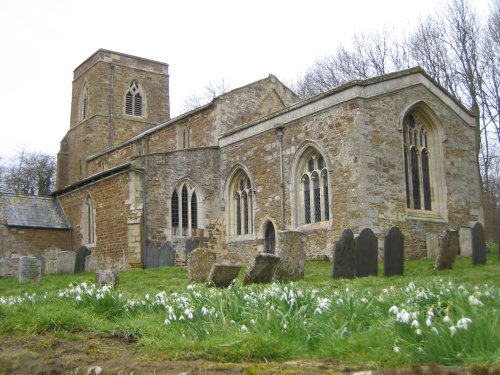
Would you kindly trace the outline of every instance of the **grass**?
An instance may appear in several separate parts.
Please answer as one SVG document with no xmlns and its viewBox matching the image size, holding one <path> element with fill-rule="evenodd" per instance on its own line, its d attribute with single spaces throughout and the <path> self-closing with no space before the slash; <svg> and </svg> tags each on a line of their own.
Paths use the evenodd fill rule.
<svg viewBox="0 0 500 375">
<path fill-rule="evenodd" d="M 130 338 L 145 355 L 167 358 L 202 358 L 221 361 L 280 361 L 298 358 L 331 359 L 347 365 L 364 364 L 374 368 L 427 363 L 450 365 L 500 365 L 500 265 L 492 246 L 486 265 L 472 266 L 470 257 L 458 257 L 453 270 L 435 271 L 431 260 L 406 261 L 404 276 L 362 278 L 351 280 L 331 278 L 331 262 L 307 261 L 304 279 L 293 283 L 242 286 L 241 277 L 232 287 L 223 290 L 188 284 L 186 270 L 181 268 L 138 269 L 120 273 L 120 290 L 94 289 L 91 274 L 44 276 L 39 284 L 18 284 L 14 277 L 0 280 L 0 331 L 5 335 L 22 335 L 52 332 L 73 338 L 95 333 L 100 333 Z"/>
</svg>

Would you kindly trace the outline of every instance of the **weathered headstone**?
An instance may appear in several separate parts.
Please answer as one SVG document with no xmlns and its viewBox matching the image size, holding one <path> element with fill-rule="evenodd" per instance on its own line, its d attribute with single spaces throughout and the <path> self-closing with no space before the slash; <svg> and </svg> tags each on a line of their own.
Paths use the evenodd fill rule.
<svg viewBox="0 0 500 375">
<path fill-rule="evenodd" d="M 46 270 L 45 259 L 41 254 L 36 254 L 38 255 L 32 255 L 34 256 L 40 260 L 41 264 L 41 274 L 42 276 L 46 274 Z"/>
<path fill-rule="evenodd" d="M 145 249 L 144 254 L 144 268 L 158 268 L 159 266 L 159 258 L 158 249 L 153 245 L 148 243 Z"/>
<path fill-rule="evenodd" d="M 437 256 L 439 249 L 439 238 L 437 234 L 435 233 L 428 232 L 427 234 L 426 232 L 426 253 L 427 259 L 435 259 Z"/>
<path fill-rule="evenodd" d="M 81 273 L 85 272 L 86 268 L 85 267 L 85 261 L 87 256 L 91 254 L 90 250 L 85 246 L 81 246 L 76 252 L 75 263 L 74 273 Z"/>
<path fill-rule="evenodd" d="M 207 280 L 213 264 L 215 264 L 216 260 L 216 254 L 209 250 L 198 248 L 188 254 L 187 261 L 188 274 L 188 278 L 189 282 L 206 282 Z"/>
<path fill-rule="evenodd" d="M 85 261 L 85 272 L 94 272 L 98 270 L 99 268 L 99 258 L 98 256 L 94 254 L 89 254 L 91 255 L 86 256 Z"/>
<path fill-rule="evenodd" d="M 61 250 L 54 246 L 51 246 L 45 250 L 43 254 L 45 261 L 45 274 L 57 274 L 58 254 Z"/>
<path fill-rule="evenodd" d="M 213 264 L 207 280 L 208 283 L 218 287 L 226 288 L 237 278 L 241 268 L 241 266 L 239 265 L 214 264 Z"/>
<path fill-rule="evenodd" d="M 194 241 L 188 238 L 185 242 L 185 252 L 188 253 L 189 253 L 195 250 L 195 249 L 199 248 L 199 241 Z"/>
<path fill-rule="evenodd" d="M 271 282 L 277 268 L 280 262 L 280 258 L 276 255 L 265 253 L 261 253 L 256 256 L 250 263 L 245 273 L 243 283 L 245 285 L 253 283 L 267 283 Z"/>
<path fill-rule="evenodd" d="M 356 239 L 355 275 L 355 277 L 378 276 L 378 239 L 370 228 L 364 228 Z"/>
<path fill-rule="evenodd" d="M 296 231 L 278 231 L 278 249 L 277 253 L 281 260 L 275 272 L 274 277 L 275 280 L 285 280 L 302 279 L 304 276 L 304 269 L 306 254 L 306 249 L 308 241 L 306 234 Z"/>
<path fill-rule="evenodd" d="M 387 234 L 384 240 L 384 276 L 403 275 L 404 273 L 404 237 L 399 228 L 397 227 L 392 227 Z"/>
<path fill-rule="evenodd" d="M 76 253 L 72 251 L 59 251 L 57 257 L 57 274 L 72 274 L 74 273 L 75 265 Z"/>
<path fill-rule="evenodd" d="M 351 229 L 345 229 L 341 234 L 340 239 L 336 242 L 335 242 L 333 258 L 333 271 L 332 278 L 353 278 L 355 273 L 356 249 L 356 244 L 353 233 Z"/>
<path fill-rule="evenodd" d="M 41 277 L 41 261 L 37 257 L 31 256 L 21 256 L 19 262 L 17 276 L 19 283 L 24 283 L 32 281 L 39 282 Z"/>
<path fill-rule="evenodd" d="M 472 254 L 472 237 L 471 228 L 467 226 L 461 226 L 459 229 L 459 237 L 460 255 L 463 256 L 471 256 Z"/>
<path fill-rule="evenodd" d="M 159 267 L 168 266 L 173 266 L 175 262 L 174 257 L 174 252 L 170 242 L 167 242 L 166 244 L 161 247 L 158 251 L 158 261 Z"/>
<path fill-rule="evenodd" d="M 472 265 L 482 264 L 486 264 L 486 249 L 485 234 L 484 229 L 481 223 L 476 223 L 472 229 Z"/>
<path fill-rule="evenodd" d="M 95 284 L 97 288 L 101 288 L 105 285 L 110 285 L 115 288 L 118 288 L 119 284 L 119 275 L 117 270 L 115 269 L 106 269 L 102 270 L 97 270 L 96 273 Z"/>
<path fill-rule="evenodd" d="M 452 269 L 455 258 L 459 250 L 459 236 L 457 230 L 445 230 L 439 238 L 439 250 L 438 255 L 435 262 L 435 269 L 437 270 Z"/>
<path fill-rule="evenodd" d="M 4 277 L 7 276 L 16 276 L 18 271 L 19 263 L 19 257 L 6 257 L 4 258 L 0 258 L 0 276 Z"/>
</svg>

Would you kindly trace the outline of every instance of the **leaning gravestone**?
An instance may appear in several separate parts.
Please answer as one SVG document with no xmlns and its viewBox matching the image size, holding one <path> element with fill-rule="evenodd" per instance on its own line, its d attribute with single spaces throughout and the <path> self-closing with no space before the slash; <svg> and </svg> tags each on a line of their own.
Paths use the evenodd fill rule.
<svg viewBox="0 0 500 375">
<path fill-rule="evenodd" d="M 24 283 L 32 281 L 39 282 L 41 277 L 41 261 L 37 257 L 31 256 L 21 256 L 19 262 L 17 276 L 19 283 Z"/>
<path fill-rule="evenodd" d="M 435 259 L 437 256 L 439 249 L 439 236 L 435 233 L 434 233 L 428 232 L 430 233 L 426 233 L 426 255 L 427 259 Z"/>
<path fill-rule="evenodd" d="M 472 235 L 471 228 L 467 226 L 461 226 L 459 229 L 459 237 L 460 255 L 463 256 L 471 256 L 472 254 Z"/>
<path fill-rule="evenodd" d="M 332 278 L 353 278 L 355 273 L 356 249 L 356 244 L 353 233 L 351 229 L 345 229 L 341 234 L 339 241 L 335 242 L 333 258 L 333 271 Z"/>
<path fill-rule="evenodd" d="M 74 273 L 75 265 L 76 253 L 72 251 L 60 251 L 57 255 L 57 274 L 72 274 Z"/>
<path fill-rule="evenodd" d="M 74 274 L 86 272 L 85 271 L 85 261 L 87 256 L 91 254 L 90 250 L 85 246 L 81 246 L 76 252 L 75 263 Z"/>
<path fill-rule="evenodd" d="M 259 254 L 253 259 L 248 267 L 244 276 L 243 284 L 245 285 L 253 283 L 267 283 L 271 282 L 273 277 L 280 262 L 280 258 L 275 255 L 267 253 Z"/>
<path fill-rule="evenodd" d="M 95 284 L 97 288 L 100 288 L 106 285 L 110 285 L 115 288 L 118 288 L 119 284 L 119 275 L 117 270 L 115 269 L 107 269 L 103 270 L 97 270 L 96 273 Z"/>
<path fill-rule="evenodd" d="M 482 264 L 486 264 L 486 252 L 485 233 L 483 227 L 480 223 L 476 223 L 472 229 L 472 265 Z"/>
<path fill-rule="evenodd" d="M 439 250 L 437 258 L 434 266 L 436 270 L 452 269 L 455 258 L 459 250 L 459 233 L 455 230 L 445 230 L 439 238 Z"/>
<path fill-rule="evenodd" d="M 187 257 L 188 278 L 189 282 L 206 282 L 207 280 L 213 264 L 215 264 L 216 258 L 216 254 L 209 250 L 198 248 L 189 253 Z"/>
<path fill-rule="evenodd" d="M 356 239 L 356 248 L 355 271 L 355 277 L 378 276 L 378 239 L 370 228 L 365 228 Z"/>
<path fill-rule="evenodd" d="M 91 255 L 86 256 L 85 261 L 85 272 L 94 272 L 98 270 L 99 268 L 99 258 L 98 256 L 94 254 L 89 254 Z"/>
<path fill-rule="evenodd" d="M 278 254 L 281 260 L 280 264 L 278 266 L 274 275 L 274 279 L 283 281 L 286 280 L 302 279 L 304 276 L 304 268 L 307 242 L 308 240 L 306 234 L 296 231 L 278 231 Z"/>
<path fill-rule="evenodd" d="M 403 275 L 404 273 L 404 237 L 399 228 L 397 227 L 392 227 L 387 234 L 384 240 L 384 276 Z"/>
<path fill-rule="evenodd" d="M 207 280 L 208 283 L 213 285 L 217 287 L 226 288 L 237 278 L 241 268 L 240 265 L 213 264 Z"/>
</svg>

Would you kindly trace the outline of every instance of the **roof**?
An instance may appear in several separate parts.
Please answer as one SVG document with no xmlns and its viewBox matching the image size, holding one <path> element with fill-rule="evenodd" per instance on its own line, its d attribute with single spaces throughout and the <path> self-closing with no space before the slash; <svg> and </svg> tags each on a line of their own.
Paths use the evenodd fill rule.
<svg viewBox="0 0 500 375">
<path fill-rule="evenodd" d="M 65 217 L 62 209 L 58 202 L 55 198 L 16 194 L 0 193 L 0 210 L 1 220 L 6 226 L 12 226 L 57 229 L 69 229 L 70 227 Z"/>
</svg>

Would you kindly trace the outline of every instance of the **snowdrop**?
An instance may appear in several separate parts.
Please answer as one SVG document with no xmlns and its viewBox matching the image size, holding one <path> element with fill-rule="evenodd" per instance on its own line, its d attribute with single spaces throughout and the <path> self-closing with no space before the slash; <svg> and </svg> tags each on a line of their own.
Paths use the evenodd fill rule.
<svg viewBox="0 0 500 375">
<path fill-rule="evenodd" d="M 393 348 L 394 353 L 398 353 L 399 355 L 400 351 L 400 347 L 396 346 L 394 347 Z"/>
<path fill-rule="evenodd" d="M 389 310 L 389 313 L 394 314 L 398 314 L 399 311 L 397 306 L 393 305 Z"/>
<path fill-rule="evenodd" d="M 456 328 L 459 329 L 467 330 L 469 326 L 472 322 L 472 320 L 468 318 L 464 317 L 465 318 L 461 318 L 457 323 Z"/>
</svg>

